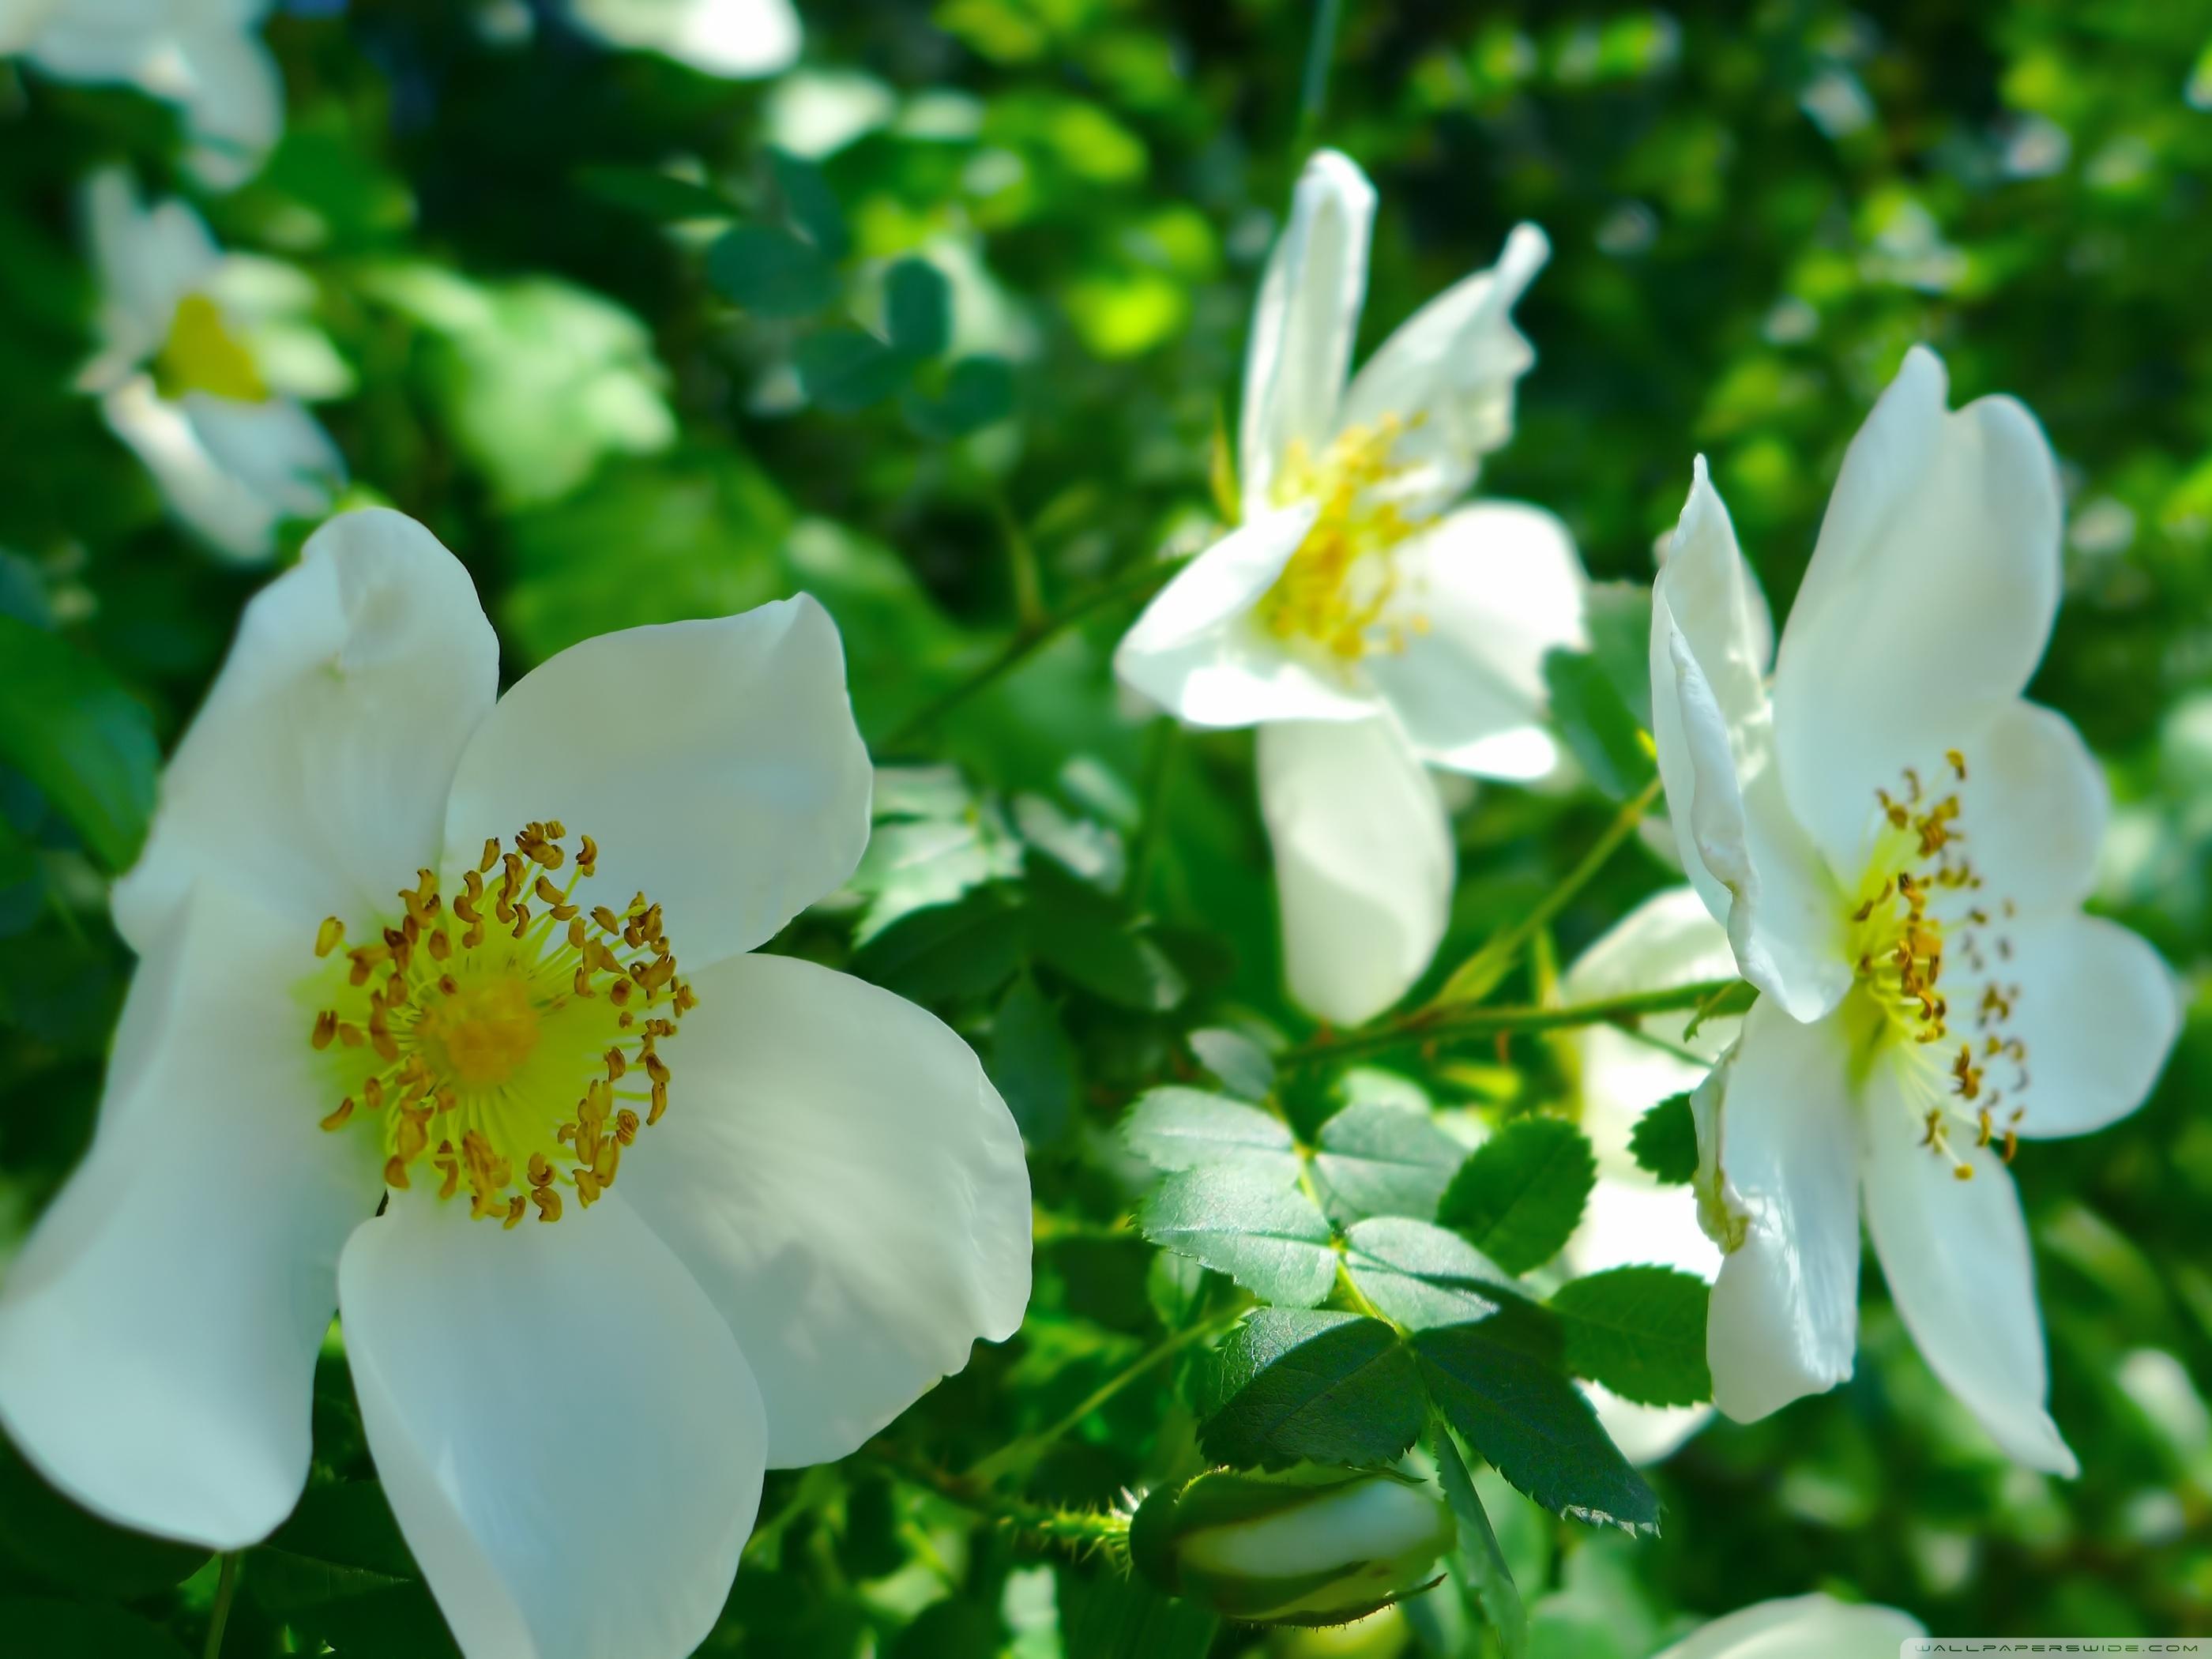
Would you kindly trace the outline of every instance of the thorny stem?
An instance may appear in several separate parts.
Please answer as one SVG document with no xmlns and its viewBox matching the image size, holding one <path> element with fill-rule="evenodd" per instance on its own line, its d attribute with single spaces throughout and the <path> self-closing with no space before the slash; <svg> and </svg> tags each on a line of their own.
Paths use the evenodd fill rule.
<svg viewBox="0 0 2212 1659">
<path fill-rule="evenodd" d="M 236 1589 L 241 1558 L 237 1552 L 230 1552 L 221 1556 L 218 1582 L 204 1651 L 204 1659 L 220 1659 L 228 1616 Z"/>
<path fill-rule="evenodd" d="M 1697 1008 L 1741 982 L 1731 978 L 1710 981 L 1554 1006 L 1432 1006 L 1373 1027 L 1345 1033 L 1326 1032 L 1276 1056 L 1279 1066 L 1331 1061 L 1401 1047 L 1451 1043 L 1503 1035 L 1569 1029 L 1601 1024 L 1628 1025 L 1650 1014 Z"/>
<path fill-rule="evenodd" d="M 904 1449 L 879 1439 L 863 1446 L 860 1454 L 884 1465 L 902 1476 L 975 1513 L 998 1522 L 1036 1541 L 1080 1554 L 1101 1550 L 1117 1555 L 1126 1551 L 1128 1518 L 1117 1513 L 1071 1510 L 1042 1504 L 983 1487 L 972 1479 L 942 1469 Z"/>
</svg>

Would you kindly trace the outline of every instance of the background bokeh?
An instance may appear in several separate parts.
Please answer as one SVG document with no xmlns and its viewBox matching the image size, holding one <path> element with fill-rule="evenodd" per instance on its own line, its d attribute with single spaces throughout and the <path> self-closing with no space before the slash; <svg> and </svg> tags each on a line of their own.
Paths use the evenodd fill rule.
<svg viewBox="0 0 2212 1659">
<path fill-rule="evenodd" d="M 1924 1369 L 1869 1271 L 1861 1369 L 1850 1384 L 1755 1426 L 1712 1425 L 1651 1474 L 1668 1511 L 1658 1540 L 1590 1532 L 1483 1484 L 1547 1654 L 1637 1659 L 1703 1615 L 1817 1587 L 1910 1608 L 1940 1633 L 2212 1634 L 2212 12 L 2164 0 L 1346 6 L 1322 108 L 1303 100 L 1313 13 L 1302 0 L 817 0 L 798 70 L 745 84 L 604 46 L 523 0 L 294 4 L 267 25 L 289 90 L 285 137 L 258 178 L 211 196 L 179 170 L 174 115 L 131 91 L 62 84 L 0 62 L 0 610 L 72 648 L 71 715 L 48 732 L 148 769 L 193 709 L 263 569 L 222 561 L 191 538 L 77 386 L 100 300 L 79 217 L 82 181 L 106 162 L 195 201 L 221 241 L 304 270 L 350 386 L 319 407 L 362 500 L 416 514 L 470 565 L 515 675 L 585 635 L 816 592 L 842 625 L 860 720 L 885 771 L 876 842 L 848 901 L 801 918 L 777 946 L 850 967 L 933 1006 L 975 1041 L 1030 1138 L 1041 1212 L 1030 1325 L 922 1401 L 890 1433 L 899 1452 L 959 1468 L 1060 1416 L 1186 1322 L 1200 1294 L 1127 1225 L 1140 1175 L 1109 1132 L 1137 1089 L 1191 1071 L 1190 1030 L 1307 1029 L 1284 1000 L 1247 736 L 1176 738 L 1117 697 L 1106 659 L 1158 554 L 1209 538 L 1216 434 L 1232 405 L 1251 293 L 1306 146 L 1346 149 L 1381 190 L 1365 346 L 1533 219 L 1555 252 L 1518 314 L 1540 356 L 1481 489 L 1559 513 L 1595 576 L 1642 582 L 1704 452 L 1778 614 L 1787 611 L 1843 446 L 1912 341 L 1944 354 L 1958 398 L 2007 390 L 2037 411 L 2061 458 L 2069 501 L 2064 613 L 2033 694 L 2071 715 L 2107 763 L 2117 803 L 2098 903 L 2153 939 L 2191 987 L 2192 1019 L 2151 1103 L 2108 1133 L 2030 1146 L 2016 1166 L 2035 1230 L 2058 1418 L 2085 1469 L 2067 1483 L 2008 1467 Z M 1389 1651 L 1413 1636 L 1395 1617 L 1348 1638 L 1223 1633 L 1156 1607 L 1138 1634 L 1097 1564 L 1060 1564 L 870 1456 L 772 1480 L 714 1653 L 817 1657 Z M 129 958 L 105 918 L 108 864 L 15 768 L 0 773 L 0 1253 L 18 1237 L 85 1146 Z M 371 1475 L 337 1345 L 320 1378 L 313 1525 L 250 1557 L 226 1652 L 430 1653 L 445 1638 L 397 1540 L 337 1498 Z M 0 1598 L 24 1621 L 64 1603 L 119 1607 L 124 1642 L 199 1644 L 216 1576 L 199 1554 L 125 1538 L 70 1510 L 0 1453 Z M 1613 815 L 1595 793 L 1485 787 L 1459 817 L 1462 882 L 1437 975 L 1541 896 Z M 1036 1499 L 1103 1504 L 1192 1455 L 1176 1362 L 1088 1415 L 1024 1477 Z M 1561 1056 L 1528 1041 L 1403 1073 L 1444 1112 L 1507 1110 L 1568 1087 Z M 869 356 L 894 263 L 918 255 L 947 279 L 951 339 L 921 363 Z M 1670 872 L 1634 843 L 1558 920 L 1564 962 Z M 53 691 L 0 659 L 0 720 L 21 726 Z M 361 1576 L 342 1606 L 304 1601 L 302 1562 Z M 797 244 L 810 256 L 769 293 L 761 260 Z"/>
</svg>

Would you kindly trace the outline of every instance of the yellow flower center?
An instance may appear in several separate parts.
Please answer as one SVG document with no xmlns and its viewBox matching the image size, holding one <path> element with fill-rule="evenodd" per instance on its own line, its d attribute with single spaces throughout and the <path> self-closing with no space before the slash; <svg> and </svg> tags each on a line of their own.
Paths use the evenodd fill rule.
<svg viewBox="0 0 2212 1659">
<path fill-rule="evenodd" d="M 1424 620 L 1395 621 L 1392 613 L 1401 580 L 1394 550 L 1417 527 L 1381 489 L 1404 469 L 1392 462 L 1392 453 L 1408 423 L 1392 416 L 1372 426 L 1346 428 L 1317 457 L 1302 440 L 1291 443 L 1271 492 L 1278 505 L 1316 499 L 1321 509 L 1312 526 L 1259 605 L 1262 623 L 1278 639 L 1310 641 L 1339 662 L 1352 663 L 1374 652 L 1402 650 L 1407 629 L 1421 630 Z"/>
<path fill-rule="evenodd" d="M 2021 988 L 1999 981 L 1994 969 L 2012 953 L 2000 925 L 2015 913 L 2011 900 L 1984 897 L 1984 881 L 1963 850 L 1962 805 L 1955 792 L 1936 796 L 1909 768 L 1899 794 L 1876 790 L 1881 814 L 1863 875 L 1846 918 L 1846 936 L 1857 977 L 1845 1008 L 1856 1050 L 1869 1065 L 1879 1055 L 1903 1066 L 1917 1085 L 1910 1092 L 1923 1104 L 1917 1125 L 1922 1145 L 1949 1163 L 1959 1180 L 1971 1179 L 1974 1166 L 1954 1150 L 1954 1137 L 1968 1136 L 1978 1148 L 1996 1144 L 2007 1163 L 2014 1156 L 2028 1080 L 2026 1042 L 2008 1029 Z M 1966 778 L 1966 756 L 1953 749 L 1945 760 L 1957 782 Z M 1961 1010 L 1954 1010 L 1949 993 L 1961 988 Z"/>
<path fill-rule="evenodd" d="M 343 921 L 327 918 L 314 944 L 327 965 L 308 976 L 315 1012 L 308 1041 L 330 1059 L 338 1105 L 320 1121 L 332 1133 L 364 1119 L 381 1129 L 386 1186 L 406 1190 L 417 1173 L 434 1176 L 441 1200 L 467 1191 L 472 1214 L 514 1227 L 534 1207 L 540 1221 L 559 1220 L 567 1188 L 586 1207 L 615 1182 L 623 1151 L 667 1109 L 671 1070 L 659 1049 L 696 1000 L 664 934 L 660 908 L 639 893 L 619 911 L 580 902 L 575 890 L 595 873 L 597 845 L 585 835 L 564 884 L 553 876 L 570 862 L 559 822 L 529 823 L 506 848 L 494 838 L 448 901 L 430 870 L 398 894 L 401 910 L 369 942 L 347 949 Z"/>
<path fill-rule="evenodd" d="M 168 335 L 153 363 L 156 387 L 165 398 L 176 398 L 194 391 L 238 402 L 259 403 L 268 399 L 270 393 L 246 347 L 230 331 L 218 306 L 204 294 L 189 294 L 177 305 Z"/>
</svg>

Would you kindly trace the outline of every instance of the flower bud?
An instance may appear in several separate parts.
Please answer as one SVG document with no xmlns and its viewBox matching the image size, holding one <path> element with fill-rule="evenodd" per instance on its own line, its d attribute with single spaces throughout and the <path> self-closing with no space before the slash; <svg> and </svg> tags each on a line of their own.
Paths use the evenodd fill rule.
<svg viewBox="0 0 2212 1659">
<path fill-rule="evenodd" d="M 1300 1626 L 1335 1625 L 1370 1613 L 1436 1582 L 1437 1560 L 1456 1540 L 1455 1522 L 1433 1485 L 1388 1472 L 1308 1467 L 1272 1475 L 1218 1471 L 1202 1475 L 1179 1489 L 1164 1488 L 1148 1498 L 1132 1521 L 1130 1545 L 1133 1564 L 1159 1588 L 1246 1622 Z"/>
</svg>

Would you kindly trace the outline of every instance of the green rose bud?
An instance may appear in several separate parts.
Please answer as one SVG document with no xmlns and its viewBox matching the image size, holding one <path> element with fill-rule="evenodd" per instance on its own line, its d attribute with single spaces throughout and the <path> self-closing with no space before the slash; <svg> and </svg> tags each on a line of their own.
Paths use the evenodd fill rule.
<svg viewBox="0 0 2212 1659">
<path fill-rule="evenodd" d="M 1437 1560 L 1456 1540 L 1454 1517 L 1433 1485 L 1388 1472 L 1306 1467 L 1274 1475 L 1215 1472 L 1152 1494 L 1136 1512 L 1130 1531 L 1131 1560 L 1157 1587 L 1246 1622 L 1300 1626 L 1335 1625 L 1367 1615 L 1436 1582 Z"/>
</svg>

